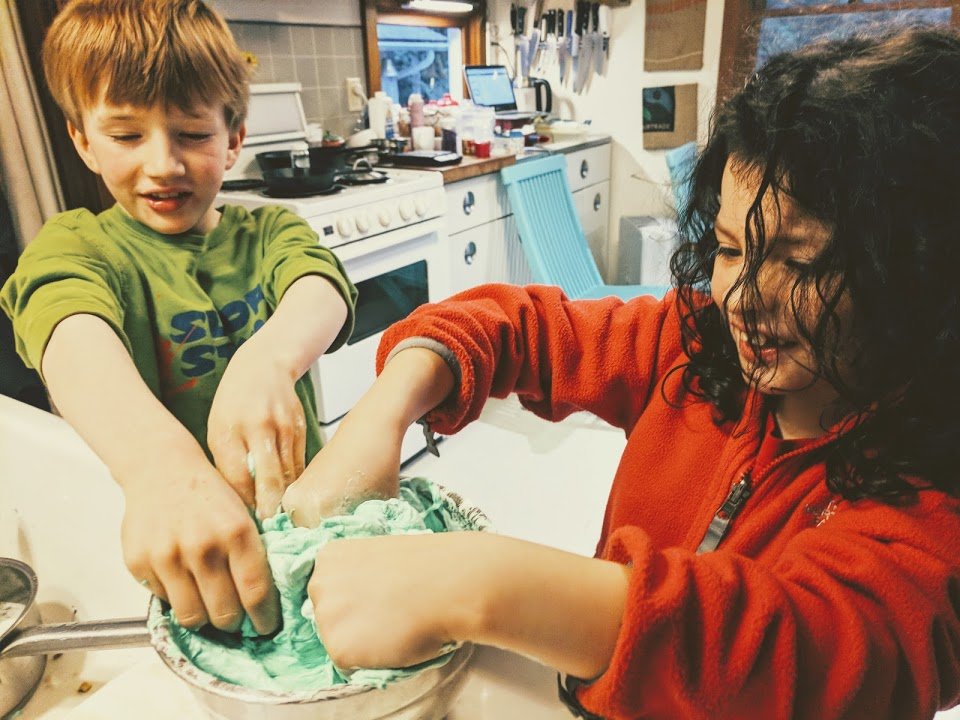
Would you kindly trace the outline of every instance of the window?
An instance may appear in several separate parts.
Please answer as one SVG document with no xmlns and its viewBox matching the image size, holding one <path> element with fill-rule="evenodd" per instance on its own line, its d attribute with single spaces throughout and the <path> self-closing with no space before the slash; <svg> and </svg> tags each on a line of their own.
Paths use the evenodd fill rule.
<svg viewBox="0 0 960 720">
<path fill-rule="evenodd" d="M 461 29 L 457 27 L 437 28 L 382 23 L 377 24 L 378 47 L 380 58 L 381 87 L 395 102 L 405 106 L 410 94 L 419 92 L 427 102 L 440 99 L 445 93 L 449 93 L 457 100 L 462 99 L 462 64 Z"/>
<path fill-rule="evenodd" d="M 456 99 L 462 99 L 464 95 L 462 66 L 470 64 L 484 64 L 484 22 L 485 0 L 474 0 L 472 11 L 460 14 L 431 13 L 404 9 L 404 0 L 362 0 L 363 30 L 367 72 L 367 86 L 370 93 L 382 89 L 398 103 L 405 104 L 411 92 L 419 92 L 426 101 L 439 99 L 447 91 Z"/>
<path fill-rule="evenodd" d="M 792 50 L 818 39 L 846 37 L 854 33 L 888 28 L 896 24 L 960 24 L 960 0 L 775 0 L 728 0 L 725 6 L 717 100 L 726 97 L 770 57 L 780 52 Z"/>
</svg>

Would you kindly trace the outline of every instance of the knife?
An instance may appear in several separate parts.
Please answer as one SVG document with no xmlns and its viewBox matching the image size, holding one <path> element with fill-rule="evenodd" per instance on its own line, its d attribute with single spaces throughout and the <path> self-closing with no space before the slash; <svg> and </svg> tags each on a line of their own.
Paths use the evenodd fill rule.
<svg viewBox="0 0 960 720">
<path fill-rule="evenodd" d="M 591 10 L 590 3 L 585 1 L 582 5 L 583 12 L 582 17 L 582 30 L 579 49 L 578 64 L 574 87 L 574 92 L 583 93 L 593 69 L 593 51 L 594 41 L 593 34 L 590 30 L 591 20 Z"/>
<path fill-rule="evenodd" d="M 605 5 L 595 5 L 594 8 L 596 21 L 595 48 L 594 55 L 596 59 L 595 64 L 596 70 L 596 74 L 600 75 L 604 74 L 606 58 L 609 46 L 610 8 Z"/>
<path fill-rule="evenodd" d="M 572 11 L 567 11 L 565 19 L 563 10 L 558 10 L 559 15 L 557 29 L 559 77 L 561 84 L 565 81 L 566 62 L 570 49 L 570 37 L 572 26 L 573 15 Z"/>
</svg>

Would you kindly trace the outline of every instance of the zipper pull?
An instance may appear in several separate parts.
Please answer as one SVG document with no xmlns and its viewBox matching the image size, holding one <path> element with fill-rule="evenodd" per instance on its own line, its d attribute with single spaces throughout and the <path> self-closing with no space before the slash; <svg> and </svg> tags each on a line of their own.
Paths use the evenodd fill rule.
<svg viewBox="0 0 960 720">
<path fill-rule="evenodd" d="M 697 554 L 714 551 L 725 535 L 730 524 L 751 494 L 750 476 L 748 472 L 743 475 L 741 479 L 733 485 L 727 497 L 715 514 L 697 550 Z"/>
</svg>

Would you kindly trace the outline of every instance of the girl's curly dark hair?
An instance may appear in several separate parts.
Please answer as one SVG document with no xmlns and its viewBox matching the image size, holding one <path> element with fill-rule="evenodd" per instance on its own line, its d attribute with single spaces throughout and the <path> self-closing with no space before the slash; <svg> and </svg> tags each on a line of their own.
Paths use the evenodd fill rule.
<svg viewBox="0 0 960 720">
<path fill-rule="evenodd" d="M 960 381 L 960 37 L 949 29 L 909 28 L 875 37 L 860 37 L 819 44 L 772 58 L 743 88 L 717 109 L 708 141 L 692 172 L 690 200 L 680 219 L 682 243 L 671 261 L 689 363 L 682 374 L 685 391 L 714 405 L 719 423 L 739 417 L 745 388 L 734 343 L 716 304 L 703 304 L 703 291 L 709 292 L 717 241 L 712 228 L 719 209 L 721 177 L 728 161 L 753 172 L 760 183 L 744 229 L 748 247 L 740 280 L 746 307 L 757 297 L 757 274 L 767 246 L 759 203 L 766 192 L 789 200 L 833 230 L 825 249 L 793 285 L 793 311 L 801 331 L 814 348 L 819 372 L 854 410 L 859 422 L 827 446 L 825 457 L 829 489 L 849 499 L 869 497 L 888 502 L 910 500 L 923 487 L 934 487 L 960 497 L 960 422 L 956 394 Z M 852 303 L 852 332 L 839 331 L 836 309 L 843 294 Z M 816 323 L 802 321 L 810 287 L 819 301 Z M 841 356 L 853 372 L 838 371 Z"/>
</svg>

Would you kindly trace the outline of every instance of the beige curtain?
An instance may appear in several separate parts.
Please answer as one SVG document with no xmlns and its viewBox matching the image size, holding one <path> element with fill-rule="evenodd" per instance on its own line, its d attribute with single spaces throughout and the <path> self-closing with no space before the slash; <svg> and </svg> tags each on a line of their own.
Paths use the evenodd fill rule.
<svg viewBox="0 0 960 720">
<path fill-rule="evenodd" d="M 42 225 L 49 217 L 65 208 L 62 191 L 57 177 L 50 143 L 44 124 L 36 88 L 29 65 L 17 14 L 13 0 L 0 0 L 0 182 L 11 208 L 16 235 L 21 248 L 34 237 Z"/>
</svg>

